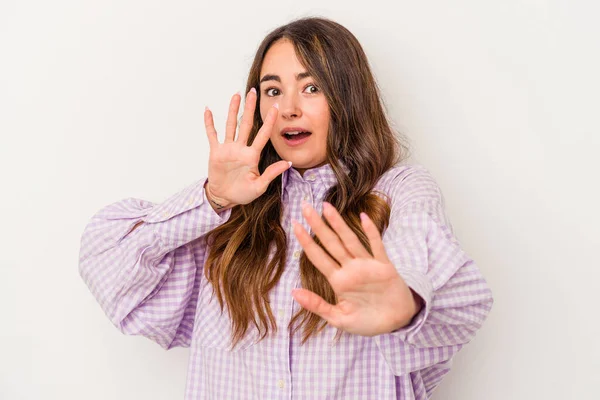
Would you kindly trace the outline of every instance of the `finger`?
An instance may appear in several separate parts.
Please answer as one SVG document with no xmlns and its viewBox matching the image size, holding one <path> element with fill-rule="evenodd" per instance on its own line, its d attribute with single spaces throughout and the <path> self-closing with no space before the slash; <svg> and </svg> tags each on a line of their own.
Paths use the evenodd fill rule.
<svg viewBox="0 0 600 400">
<path fill-rule="evenodd" d="M 305 218 L 325 248 L 337 261 L 341 265 L 345 264 L 353 258 L 346 248 L 345 248 L 338 235 L 328 227 L 317 212 L 309 204 L 305 203 L 303 205 L 302 213 Z"/>
<path fill-rule="evenodd" d="M 339 265 L 317 244 L 304 228 L 303 226 L 293 219 L 292 222 L 294 232 L 300 244 L 303 248 L 308 258 L 319 271 L 330 281 L 331 276 L 340 269 Z"/>
<path fill-rule="evenodd" d="M 226 126 L 226 133 L 225 142 L 233 142 L 235 136 L 237 123 L 237 117 L 241 100 L 241 96 L 237 93 L 232 96 L 230 104 Z"/>
<path fill-rule="evenodd" d="M 373 254 L 374 258 L 382 262 L 388 262 L 389 260 L 386 253 L 379 231 L 371 219 L 367 215 L 366 213 L 362 212 L 360 214 L 363 228 L 369 240 Z"/>
<path fill-rule="evenodd" d="M 210 147 L 213 148 L 219 144 L 218 139 L 217 133 L 214 127 L 214 123 L 212 113 L 210 109 L 206 106 L 204 114 L 204 119 L 205 127 Z"/>
<path fill-rule="evenodd" d="M 331 325 L 338 328 L 341 328 L 341 318 L 342 316 L 339 310 L 334 306 L 326 302 L 323 298 L 311 291 L 304 289 L 294 289 L 291 294 L 297 302 L 305 309 L 318 315 L 325 320 Z"/>
<path fill-rule="evenodd" d="M 348 226 L 342 217 L 335 208 L 329 202 L 323 202 L 323 213 L 329 223 L 340 238 L 345 248 L 349 251 L 352 256 L 359 258 L 371 258 L 371 255 L 360 241 L 358 237 Z"/>
<path fill-rule="evenodd" d="M 254 87 L 247 93 L 242 119 L 238 133 L 237 141 L 246 144 L 248 139 L 249 134 L 253 125 L 253 120 L 256 103 L 257 99 L 256 90 Z"/>
<path fill-rule="evenodd" d="M 282 160 L 273 164 L 266 168 L 262 175 L 257 179 L 259 187 L 263 194 L 267 190 L 268 186 L 271 182 L 275 178 L 286 170 L 290 168 L 292 164 L 291 161 L 286 161 Z"/>
<path fill-rule="evenodd" d="M 274 124 L 276 120 L 278 114 L 278 110 L 279 106 L 276 102 L 269 110 L 265 119 L 262 126 L 258 132 L 252 144 L 253 148 L 260 152 L 263 148 L 269 139 L 273 129 Z"/>
</svg>

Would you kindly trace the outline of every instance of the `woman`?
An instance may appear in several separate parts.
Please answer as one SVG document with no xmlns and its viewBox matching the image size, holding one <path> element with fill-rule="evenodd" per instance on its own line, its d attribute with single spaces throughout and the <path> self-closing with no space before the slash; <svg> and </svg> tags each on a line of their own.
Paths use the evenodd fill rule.
<svg viewBox="0 0 600 400">
<path fill-rule="evenodd" d="M 160 204 L 131 197 L 107 206 L 92 217 L 81 239 L 80 274 L 114 325 L 125 334 L 146 336 L 166 349 L 178 346 L 191 347 L 185 399 L 349 398 L 382 399 L 427 399 L 449 369 L 452 357 L 475 336 L 493 306 L 492 294 L 477 266 L 462 250 L 445 215 L 443 197 L 435 180 L 424 167 L 408 164 L 388 122 L 365 54 L 355 37 L 341 25 L 323 18 L 304 18 L 275 29 L 261 42 L 249 74 L 243 115 L 236 139 L 236 120 L 242 96 L 235 94 L 231 100 L 224 143 L 218 142 L 210 109 L 205 109 L 205 122 L 210 148 L 208 175 Z"/>
</svg>

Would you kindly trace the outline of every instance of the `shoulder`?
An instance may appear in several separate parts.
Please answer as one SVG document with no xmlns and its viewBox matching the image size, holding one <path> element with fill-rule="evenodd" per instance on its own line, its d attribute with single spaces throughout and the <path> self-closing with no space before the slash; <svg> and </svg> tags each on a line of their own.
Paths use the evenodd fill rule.
<svg viewBox="0 0 600 400">
<path fill-rule="evenodd" d="M 376 185 L 375 189 L 383 192 L 392 198 L 393 202 L 397 205 L 407 202 L 422 200 L 444 201 L 440 187 L 432 173 L 424 166 L 420 164 L 403 162 L 395 165 L 383 174 Z"/>
<path fill-rule="evenodd" d="M 450 223 L 445 212 L 445 200 L 439 185 L 432 173 L 424 166 L 420 164 L 403 162 L 396 165 L 384 173 L 380 178 L 374 189 L 376 191 L 383 193 L 386 197 L 391 209 L 392 215 L 396 216 L 426 214 L 438 221 L 449 225 Z"/>
</svg>

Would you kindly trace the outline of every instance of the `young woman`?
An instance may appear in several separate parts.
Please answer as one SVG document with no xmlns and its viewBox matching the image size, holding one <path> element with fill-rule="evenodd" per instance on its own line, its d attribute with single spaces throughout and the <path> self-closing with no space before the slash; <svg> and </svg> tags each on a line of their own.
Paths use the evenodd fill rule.
<svg viewBox="0 0 600 400">
<path fill-rule="evenodd" d="M 209 108 L 204 114 L 210 149 L 207 175 L 160 204 L 130 197 L 105 207 L 92 217 L 81 238 L 80 274 L 112 323 L 125 334 L 145 336 L 167 349 L 177 346 L 191 347 L 185 399 L 427 399 L 449 369 L 452 357 L 475 336 L 493 306 L 492 294 L 478 267 L 460 247 L 445 212 L 442 192 L 426 168 L 409 163 L 386 118 L 374 78 L 359 42 L 346 28 L 325 18 L 304 18 L 275 29 L 260 43 L 247 82 L 243 115 L 236 138 L 236 120 L 242 96 L 235 94 L 231 100 L 224 142 L 219 143 Z"/>
</svg>

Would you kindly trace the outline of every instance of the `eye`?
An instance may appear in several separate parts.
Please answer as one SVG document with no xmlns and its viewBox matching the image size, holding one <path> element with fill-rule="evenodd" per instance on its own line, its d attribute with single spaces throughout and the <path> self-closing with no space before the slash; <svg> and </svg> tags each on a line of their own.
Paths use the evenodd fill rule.
<svg viewBox="0 0 600 400">
<path fill-rule="evenodd" d="M 310 93 L 315 93 L 319 91 L 319 88 L 312 84 L 310 84 L 305 87 L 305 90 L 311 88 L 315 89 L 310 91 L 308 92 Z"/>
<path fill-rule="evenodd" d="M 270 97 L 277 95 L 277 94 L 272 94 L 271 90 L 272 91 L 276 91 L 278 93 L 279 91 L 279 89 L 272 87 L 265 89 L 264 94 Z"/>
</svg>

